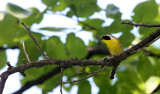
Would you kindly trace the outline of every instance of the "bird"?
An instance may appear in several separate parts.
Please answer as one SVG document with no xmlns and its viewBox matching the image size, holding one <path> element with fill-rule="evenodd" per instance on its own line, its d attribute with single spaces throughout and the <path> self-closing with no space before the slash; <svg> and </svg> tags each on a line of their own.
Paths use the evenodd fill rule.
<svg viewBox="0 0 160 94">
<path fill-rule="evenodd" d="M 115 55 L 120 55 L 123 51 L 123 47 L 120 41 L 120 40 L 113 36 L 109 34 L 107 34 L 105 35 L 100 39 L 104 41 L 107 46 L 110 53 L 110 54 L 114 56 Z"/>
</svg>

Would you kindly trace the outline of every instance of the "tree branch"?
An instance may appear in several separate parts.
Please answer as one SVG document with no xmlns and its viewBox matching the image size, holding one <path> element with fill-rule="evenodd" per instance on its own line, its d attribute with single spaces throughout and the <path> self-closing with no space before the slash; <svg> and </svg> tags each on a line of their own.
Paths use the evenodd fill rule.
<svg viewBox="0 0 160 94">
<path fill-rule="evenodd" d="M 87 48 L 88 50 L 88 54 L 86 58 L 88 59 L 94 55 L 100 54 L 103 55 L 110 55 L 110 53 L 106 47 L 89 47 Z"/>
<path fill-rule="evenodd" d="M 105 69 L 107 66 L 103 67 L 102 66 L 99 70 L 95 71 L 94 72 L 92 75 L 86 77 L 81 79 L 75 80 L 68 82 L 63 82 L 63 84 L 75 83 L 76 82 L 82 81 L 94 76 L 95 75 L 99 72 Z"/>
<path fill-rule="evenodd" d="M 138 24 L 130 22 L 125 22 L 121 21 L 121 24 L 125 24 L 132 25 L 136 27 L 138 26 L 145 27 L 149 27 L 147 28 L 154 27 L 160 27 L 160 25 L 152 25 L 142 24 Z"/>
<path fill-rule="evenodd" d="M 22 86 L 19 90 L 12 94 L 21 94 L 26 90 L 35 85 L 41 84 L 50 78 L 57 74 L 61 71 L 61 67 L 59 66 L 57 67 L 46 74 L 45 74 L 38 78 L 34 80 L 30 81 L 29 81 Z M 68 67 L 62 67 L 65 69 L 70 68 Z"/>
<path fill-rule="evenodd" d="M 61 94 L 63 94 L 62 88 L 63 82 L 62 83 L 63 79 L 63 69 L 64 71 L 63 66 L 61 66 L 61 77 L 60 82 L 61 82 L 60 86 L 60 90 Z"/>
<path fill-rule="evenodd" d="M 35 67 L 41 67 L 47 65 L 62 65 L 63 63 L 63 66 L 92 66 L 90 65 L 95 66 L 100 65 L 105 66 L 109 66 L 111 67 L 119 65 L 120 62 L 133 54 L 139 49 L 144 47 L 149 43 L 150 43 L 155 39 L 160 36 L 160 29 L 157 29 L 157 30 L 143 40 L 131 48 L 121 54 L 122 55 L 115 56 L 109 59 L 105 58 L 104 60 L 85 60 L 71 59 L 65 60 L 55 59 L 47 58 L 43 60 L 31 62 L 32 63 L 27 63 L 20 66 L 14 67 L 6 71 L 1 74 L 0 86 L 4 86 L 5 82 L 9 75 L 10 75 L 17 72 L 23 71 L 30 68 Z M 1 87 L 0 90 L 1 90 L 0 93 L 2 93 L 4 87 Z M 5 80 L 2 79 L 5 78 Z"/>
<path fill-rule="evenodd" d="M 24 40 L 22 44 L 23 44 L 23 50 L 29 63 L 31 62 L 27 53 L 25 49 L 25 45 Z"/>
<path fill-rule="evenodd" d="M 31 33 L 31 32 L 28 26 L 25 25 L 23 21 L 21 24 L 25 27 L 28 32 L 30 36 L 33 40 L 37 47 L 40 51 L 42 55 L 46 58 L 46 56 L 43 51 L 40 47 L 38 43 L 35 39 Z"/>
</svg>

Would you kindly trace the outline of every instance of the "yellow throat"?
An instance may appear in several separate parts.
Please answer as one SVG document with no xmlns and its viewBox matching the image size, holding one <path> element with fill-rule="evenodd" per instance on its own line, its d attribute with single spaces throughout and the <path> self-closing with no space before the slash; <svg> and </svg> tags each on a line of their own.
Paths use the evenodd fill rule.
<svg viewBox="0 0 160 94">
<path fill-rule="evenodd" d="M 118 39 L 113 36 L 106 34 L 108 35 L 103 36 L 102 39 L 106 44 L 108 48 L 108 49 L 112 55 L 120 55 L 123 51 L 123 47 L 121 43 Z"/>
</svg>

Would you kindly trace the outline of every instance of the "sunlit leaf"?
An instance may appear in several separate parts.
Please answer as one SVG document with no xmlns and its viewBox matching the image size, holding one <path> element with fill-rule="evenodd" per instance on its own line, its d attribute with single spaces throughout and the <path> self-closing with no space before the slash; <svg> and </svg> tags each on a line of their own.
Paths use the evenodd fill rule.
<svg viewBox="0 0 160 94">
<path fill-rule="evenodd" d="M 110 33 L 108 34 L 112 33 L 125 32 L 130 32 L 128 31 L 132 30 L 133 26 L 132 26 L 121 24 L 121 21 L 119 20 L 115 20 L 114 23 L 113 21 L 111 25 L 107 27 L 107 33 Z M 126 19 L 125 21 L 127 21 Z"/>
<path fill-rule="evenodd" d="M 87 19 L 87 20 L 79 22 L 80 25 L 82 25 L 84 29 L 89 30 L 99 29 L 102 28 L 102 23 L 103 25 L 104 21 L 100 19 Z"/>
<path fill-rule="evenodd" d="M 66 3 L 60 0 L 56 5 L 52 6 L 51 5 L 52 9 L 51 10 L 55 12 L 58 11 L 62 11 L 66 9 L 69 5 Z"/>
<path fill-rule="evenodd" d="M 154 19 L 158 14 L 158 7 L 155 1 L 156 0 L 149 0 L 144 2 L 143 2 L 137 5 L 133 11 L 135 13 L 133 17 L 132 15 L 133 21 L 134 21 L 138 23 L 141 23 L 153 21 Z"/>
<path fill-rule="evenodd" d="M 148 28 L 142 27 L 139 29 L 139 33 L 140 33 L 142 37 L 140 38 L 143 39 L 147 37 L 147 36 L 157 30 L 159 28 Z"/>
<path fill-rule="evenodd" d="M 4 50 L 0 50 L 0 69 L 1 69 L 7 64 L 7 60 L 6 51 Z"/>
<path fill-rule="evenodd" d="M 122 36 L 119 37 L 121 38 L 119 38 L 123 46 L 126 47 L 130 46 L 132 42 L 135 38 L 135 37 L 132 33 L 128 32 L 124 32 Z"/>
<path fill-rule="evenodd" d="M 46 50 L 47 56 L 51 57 L 55 59 L 66 59 L 67 57 L 66 50 L 65 49 L 65 45 L 60 41 L 59 37 L 54 36 L 52 37 L 46 41 Z"/>
<path fill-rule="evenodd" d="M 86 80 L 82 81 L 84 82 L 78 83 L 78 88 L 79 86 L 78 90 L 78 94 L 91 94 L 91 87 L 90 83 Z"/>
<path fill-rule="evenodd" d="M 109 4 L 107 7 L 106 12 L 106 16 L 111 18 L 118 19 L 120 20 L 121 18 L 121 14 L 118 7 L 114 6 L 113 4 Z"/>
<path fill-rule="evenodd" d="M 80 59 L 85 57 L 87 54 L 87 49 L 84 43 L 80 38 L 76 37 L 74 33 L 69 33 L 71 34 L 68 34 L 66 41 L 66 45 L 68 52 L 68 53 L 70 57 L 71 58 L 75 57 Z"/>
<path fill-rule="evenodd" d="M 0 21 L 2 21 L 5 17 L 6 13 L 4 12 L 0 12 Z"/>
<path fill-rule="evenodd" d="M 55 4 L 59 1 L 57 0 L 41 0 L 42 2 L 48 6 L 52 6 L 57 5 Z"/>
<path fill-rule="evenodd" d="M 137 66 L 138 72 L 143 80 L 146 81 L 150 76 L 154 75 L 154 71 L 149 71 L 152 70 L 154 70 L 153 63 L 152 65 L 148 57 L 144 56 L 141 56 L 139 59 L 138 63 L 137 61 Z M 148 70 L 149 68 L 150 70 Z"/>
<path fill-rule="evenodd" d="M 158 86 L 160 83 L 160 78 L 155 76 L 151 76 L 146 82 L 144 88 L 147 94 L 151 94 Z"/>
<path fill-rule="evenodd" d="M 29 10 L 32 11 L 32 14 L 26 18 L 22 19 L 21 21 L 25 23 L 26 25 L 30 26 L 35 23 L 38 23 L 36 24 L 40 23 L 43 18 L 43 13 L 41 13 L 38 9 L 34 8 L 30 8 Z"/>
<path fill-rule="evenodd" d="M 7 12 L 14 16 L 18 18 L 25 18 L 29 16 L 30 14 L 31 16 L 31 12 L 23 9 L 23 8 L 20 7 L 16 5 L 9 3 L 8 3 L 6 7 Z"/>
<path fill-rule="evenodd" d="M 100 9 L 98 5 L 96 4 L 98 3 L 91 3 L 87 4 L 83 4 L 71 5 L 70 7 L 71 9 L 67 14 L 68 17 L 72 17 L 73 15 L 77 15 L 79 17 L 87 17 L 91 16 L 94 12 L 96 12 L 100 11 Z"/>
<path fill-rule="evenodd" d="M 50 27 L 43 27 L 41 28 L 40 29 L 40 30 L 44 30 L 51 31 L 62 31 L 68 28 L 62 28 Z"/>
<path fill-rule="evenodd" d="M 111 70 L 107 70 L 106 73 L 108 75 L 103 74 L 100 76 L 101 75 L 97 76 L 99 75 L 94 76 L 94 80 L 95 84 L 99 87 L 99 91 L 98 94 L 117 94 L 117 87 L 114 85 L 112 85 L 111 80 L 107 77 L 109 77 L 109 71 Z"/>
<path fill-rule="evenodd" d="M 98 1 L 96 0 L 61 0 L 64 2 L 70 4 L 82 4 L 95 3 Z"/>
</svg>

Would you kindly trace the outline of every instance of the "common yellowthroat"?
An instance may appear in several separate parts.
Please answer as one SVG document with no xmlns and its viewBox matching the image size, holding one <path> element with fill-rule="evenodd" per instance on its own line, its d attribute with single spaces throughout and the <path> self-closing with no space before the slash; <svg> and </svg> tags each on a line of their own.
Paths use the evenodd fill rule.
<svg viewBox="0 0 160 94">
<path fill-rule="evenodd" d="M 105 35 L 100 39 L 103 40 L 106 44 L 107 46 L 109 51 L 111 54 L 112 55 L 120 55 L 123 51 L 123 47 L 120 41 L 118 41 L 120 40 L 115 37 L 111 35 L 107 34 Z"/>
</svg>

